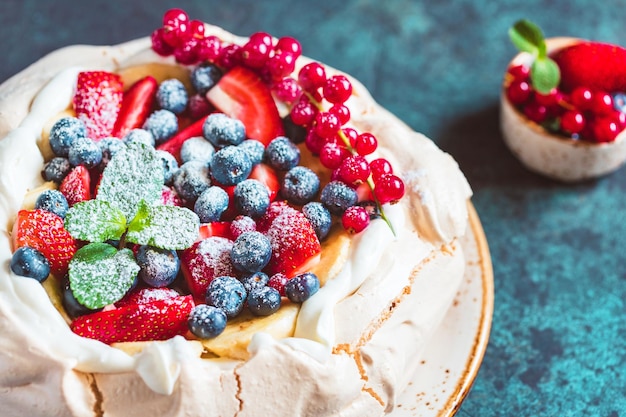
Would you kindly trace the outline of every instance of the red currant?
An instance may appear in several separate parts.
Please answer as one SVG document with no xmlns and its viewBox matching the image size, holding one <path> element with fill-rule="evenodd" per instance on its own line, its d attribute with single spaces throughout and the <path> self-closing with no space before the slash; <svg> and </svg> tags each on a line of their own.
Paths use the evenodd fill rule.
<svg viewBox="0 0 626 417">
<path fill-rule="evenodd" d="M 507 97 L 512 104 L 516 105 L 520 105 L 525 103 L 530 97 L 532 92 L 531 87 L 529 83 L 525 81 L 514 81 L 506 88 L 506 93 Z"/>
<path fill-rule="evenodd" d="M 323 166 L 329 169 L 333 170 L 340 167 L 343 161 L 344 160 L 351 155 L 347 148 L 334 142 L 324 143 L 319 153 L 319 159 Z"/>
<path fill-rule="evenodd" d="M 316 134 L 324 138 L 334 137 L 340 128 L 341 126 L 340 122 L 338 118 L 335 114 L 328 112 L 319 112 L 315 118 L 315 122 L 314 127 Z"/>
<path fill-rule="evenodd" d="M 251 35 L 247 43 L 242 47 L 241 58 L 242 63 L 247 66 L 254 69 L 259 69 L 263 67 L 267 61 L 272 51 L 272 45 L 271 36 L 263 32 L 258 32 L 252 35 Z"/>
<path fill-rule="evenodd" d="M 562 99 L 563 95 L 557 88 L 553 88 L 551 91 L 546 94 L 536 93 L 534 97 L 535 97 L 536 102 L 543 106 L 550 107 L 558 105 L 559 101 Z"/>
<path fill-rule="evenodd" d="M 357 153 L 364 156 L 373 153 L 377 148 L 378 143 L 376 137 L 370 133 L 362 133 L 356 139 L 354 147 Z"/>
<path fill-rule="evenodd" d="M 236 44 L 231 44 L 222 48 L 219 55 L 217 64 L 222 67 L 226 70 L 232 69 L 233 68 L 241 63 L 241 51 L 242 47 Z"/>
<path fill-rule="evenodd" d="M 152 46 L 153 50 L 158 54 L 162 56 L 168 56 L 174 53 L 174 49 L 172 46 L 165 42 L 163 37 L 166 29 L 160 28 L 153 31 L 151 36 Z"/>
<path fill-rule="evenodd" d="M 213 62 L 217 61 L 221 51 L 222 47 L 221 41 L 218 37 L 211 35 L 204 38 L 198 41 L 197 51 L 198 59 L 202 61 L 209 61 Z"/>
<path fill-rule="evenodd" d="M 349 142 L 350 147 L 354 148 L 355 144 L 356 144 L 356 140 L 359 134 L 355 129 L 349 127 L 345 127 L 341 129 L 344 135 L 345 135 Z M 343 144 L 347 146 L 349 144 Z"/>
<path fill-rule="evenodd" d="M 615 139 L 622 129 L 618 122 L 612 117 L 602 117 L 594 120 L 592 124 L 592 131 L 593 135 L 592 140 L 599 143 L 611 142 L 615 140 Z"/>
<path fill-rule="evenodd" d="M 336 75 L 329 78 L 326 82 L 323 87 L 323 95 L 326 100 L 331 103 L 336 104 L 341 104 L 345 102 L 350 96 L 352 92 L 352 86 L 350 82 L 346 76 L 342 75 Z"/>
<path fill-rule="evenodd" d="M 283 102 L 289 104 L 293 104 L 300 98 L 302 94 L 302 90 L 296 80 L 290 77 L 286 77 L 276 83 L 272 88 L 272 90 L 278 99 Z"/>
<path fill-rule="evenodd" d="M 404 183 L 400 178 L 393 174 L 385 174 L 376 179 L 375 180 L 375 187 L 374 191 L 378 200 L 382 205 L 389 202 L 393 203 L 398 201 L 404 194 Z"/>
<path fill-rule="evenodd" d="M 575 134 L 579 134 L 584 128 L 586 123 L 584 115 L 580 111 L 574 110 L 569 110 L 564 113 L 561 118 L 561 129 L 565 132 L 572 135 Z"/>
<path fill-rule="evenodd" d="M 342 104 L 334 104 L 328 111 L 338 117 L 341 126 L 347 123 L 350 119 L 350 111 L 348 107 Z"/>
<path fill-rule="evenodd" d="M 295 61 L 296 59 L 293 53 L 286 51 L 279 51 L 273 55 L 268 58 L 266 64 L 266 69 L 269 71 L 270 75 L 273 80 L 279 80 L 287 76 L 293 72 L 295 68 Z"/>
<path fill-rule="evenodd" d="M 370 167 L 374 181 L 376 182 L 378 178 L 384 175 L 389 174 L 393 174 L 393 170 L 391 164 L 386 159 L 382 158 L 378 158 L 371 161 L 370 163 Z"/>
<path fill-rule="evenodd" d="M 325 138 L 321 137 L 315 133 L 315 129 L 309 129 L 306 136 L 305 140 L 305 144 L 308 150 L 315 155 L 318 155 L 326 142 Z"/>
<path fill-rule="evenodd" d="M 514 80 L 519 81 L 527 81 L 530 75 L 530 67 L 525 65 L 516 65 L 518 66 L 509 67 L 508 72 L 512 76 Z"/>
<path fill-rule="evenodd" d="M 301 55 L 302 51 L 301 44 L 295 38 L 289 37 L 281 37 L 278 41 L 275 47 L 276 51 L 289 52 L 293 54 L 296 59 Z"/>
<path fill-rule="evenodd" d="M 174 51 L 174 55 L 177 61 L 185 65 L 189 65 L 194 64 L 198 61 L 198 57 L 197 50 L 198 40 L 194 38 L 189 38 L 178 46 Z"/>
<path fill-rule="evenodd" d="M 306 96 L 302 95 L 291 110 L 290 114 L 292 120 L 294 124 L 301 126 L 309 126 L 315 119 L 317 113 L 317 109 L 313 105 Z"/>
<path fill-rule="evenodd" d="M 592 99 L 593 95 L 591 90 L 585 87 L 577 87 L 571 92 L 570 97 L 570 103 L 580 110 L 584 111 L 590 109 L 592 105 Z"/>
<path fill-rule="evenodd" d="M 597 91 L 592 94 L 591 105 L 590 110 L 596 115 L 607 115 L 612 113 L 614 109 L 613 104 L 613 100 L 611 95 L 605 92 Z"/>
<path fill-rule="evenodd" d="M 370 219 L 369 214 L 365 208 L 360 206 L 351 206 L 346 209 L 342 216 L 342 226 L 348 233 L 353 234 L 358 233 L 362 231 L 369 225 Z"/>
<path fill-rule="evenodd" d="M 367 180 L 371 172 L 369 164 L 363 156 L 359 155 L 352 155 L 344 160 L 339 168 L 339 173 L 340 177 L 345 183 L 357 185 Z"/>
<path fill-rule="evenodd" d="M 527 118 L 536 123 L 541 123 L 547 119 L 548 113 L 547 107 L 540 104 L 536 102 L 531 102 L 524 106 L 523 111 Z"/>
<path fill-rule="evenodd" d="M 166 43 L 173 47 L 177 47 L 181 45 L 190 37 L 189 18 L 186 12 L 181 9 L 175 8 L 167 11 L 163 17 L 163 25 L 164 31 L 163 38 Z"/>
<path fill-rule="evenodd" d="M 191 20 L 189 24 L 189 28 L 191 36 L 199 40 L 203 39 L 205 36 L 205 27 L 204 22 L 203 22 L 199 20 Z"/>
<path fill-rule="evenodd" d="M 299 72 L 298 76 L 298 80 L 303 89 L 309 92 L 312 92 L 323 86 L 326 81 L 326 75 L 324 67 L 320 64 L 315 62 L 303 66 Z"/>
</svg>

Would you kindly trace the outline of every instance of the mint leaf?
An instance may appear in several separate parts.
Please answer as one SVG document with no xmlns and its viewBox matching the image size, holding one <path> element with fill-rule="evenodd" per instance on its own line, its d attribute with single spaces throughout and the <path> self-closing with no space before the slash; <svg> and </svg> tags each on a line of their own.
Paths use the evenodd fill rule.
<svg viewBox="0 0 626 417">
<path fill-rule="evenodd" d="M 138 204 L 142 199 L 151 204 L 156 204 L 160 199 L 164 180 L 163 165 L 155 150 L 149 146 L 139 143 L 129 143 L 126 148 L 122 149 L 115 154 L 103 172 L 96 199 L 106 201 L 118 207 L 123 212 L 127 219 L 131 219 L 135 216 Z"/>
<path fill-rule="evenodd" d="M 179 250 L 187 248 L 193 244 L 198 236 L 199 222 L 199 218 L 193 211 L 181 207 L 161 205 L 151 206 L 142 200 L 139 205 L 136 217 L 129 223 L 126 239 L 127 241 L 138 244 L 154 246 L 162 249 Z"/>
<path fill-rule="evenodd" d="M 70 287 L 74 296 L 78 302 L 90 309 L 98 309 L 120 300 L 131 288 L 140 269 L 135 261 L 132 251 L 128 249 L 123 249 L 119 251 L 113 246 L 103 243 L 92 243 L 78 250 L 69 265 L 69 273 Z"/>
<path fill-rule="evenodd" d="M 523 19 L 516 22 L 509 30 L 509 36 L 513 44 L 521 51 L 530 53 L 535 56 L 544 57 L 546 54 L 546 47 L 543 34 L 541 30 L 538 26 L 526 19 Z"/>
<path fill-rule="evenodd" d="M 560 71 L 558 66 L 555 61 L 547 57 L 537 58 L 531 65 L 531 70 L 530 75 L 533 88 L 541 94 L 546 94 L 548 93 L 559 84 L 560 78 Z"/>
<path fill-rule="evenodd" d="M 64 224 L 67 231 L 76 239 L 94 242 L 103 242 L 110 239 L 119 239 L 126 230 L 126 218 L 121 210 L 106 201 L 96 200 L 88 200 L 76 204 L 68 210 Z"/>
</svg>

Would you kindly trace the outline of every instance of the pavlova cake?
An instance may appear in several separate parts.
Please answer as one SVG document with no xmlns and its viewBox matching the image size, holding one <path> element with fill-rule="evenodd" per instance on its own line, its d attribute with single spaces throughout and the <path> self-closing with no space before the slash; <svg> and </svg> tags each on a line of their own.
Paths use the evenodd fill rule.
<svg viewBox="0 0 626 417">
<path fill-rule="evenodd" d="M 164 14 L 163 25 L 149 37 L 111 47 L 71 46 L 49 54 L 0 86 L 0 328 L 0 402 L 3 416 L 378 416 L 391 412 L 419 362 L 422 349 L 452 303 L 466 266 L 459 240 L 467 228 L 469 187 L 454 160 L 375 103 L 364 87 L 348 75 L 301 56 L 300 44 L 292 38 L 275 39 L 261 32 L 244 39 L 190 18 L 182 10 L 173 9 Z"/>
</svg>

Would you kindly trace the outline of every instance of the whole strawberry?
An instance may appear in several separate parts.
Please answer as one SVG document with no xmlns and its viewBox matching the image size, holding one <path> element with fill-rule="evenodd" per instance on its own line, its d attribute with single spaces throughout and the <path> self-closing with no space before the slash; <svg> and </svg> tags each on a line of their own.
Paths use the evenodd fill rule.
<svg viewBox="0 0 626 417">
<path fill-rule="evenodd" d="M 600 90 L 609 92 L 626 91 L 626 49 L 619 46 L 600 42 L 585 41 L 559 50 L 552 57 L 559 67 L 561 72 L 561 90 L 570 91 L 579 86 L 585 87 L 595 90 Z"/>
<path fill-rule="evenodd" d="M 112 132 L 119 114 L 123 98 L 123 83 L 119 75 L 104 71 L 88 71 L 79 73 L 77 81 L 76 93 L 73 99 L 73 106 L 78 118 L 84 122 L 87 128 L 89 138 L 97 140 L 110 136 Z"/>
</svg>

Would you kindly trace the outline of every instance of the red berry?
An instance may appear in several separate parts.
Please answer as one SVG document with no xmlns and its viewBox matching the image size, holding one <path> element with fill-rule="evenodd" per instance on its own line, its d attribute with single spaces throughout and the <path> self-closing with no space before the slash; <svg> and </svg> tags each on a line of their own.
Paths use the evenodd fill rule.
<svg viewBox="0 0 626 417">
<path fill-rule="evenodd" d="M 197 120 L 203 117 L 208 115 L 213 109 L 213 108 L 204 95 L 200 94 L 193 94 L 189 99 L 188 107 L 189 109 L 190 115 L 193 120 Z"/>
<path fill-rule="evenodd" d="M 367 180 L 371 172 L 369 164 L 363 156 L 359 155 L 352 155 L 344 160 L 339 168 L 339 173 L 340 177 L 345 183 L 357 185 Z"/>
<path fill-rule="evenodd" d="M 612 113 L 614 109 L 613 104 L 613 99 L 611 95 L 605 92 L 597 91 L 592 94 L 591 105 L 590 110 L 596 115 L 607 115 Z"/>
<path fill-rule="evenodd" d="M 198 41 L 197 50 L 198 59 L 201 61 L 210 61 L 214 62 L 219 58 L 222 47 L 221 40 L 217 37 L 212 35 L 203 38 Z"/>
<path fill-rule="evenodd" d="M 369 214 L 365 208 L 360 206 L 351 206 L 343 213 L 342 218 L 342 224 L 343 228 L 351 234 L 358 233 L 365 229 L 369 224 L 370 218 Z"/>
<path fill-rule="evenodd" d="M 335 75 L 327 80 L 323 87 L 323 94 L 325 99 L 329 102 L 335 104 L 341 104 L 345 102 L 350 96 L 352 92 L 352 86 L 350 82 L 346 76 L 342 75 Z"/>
<path fill-rule="evenodd" d="M 306 96 L 301 96 L 301 97 L 292 109 L 290 113 L 293 123 L 300 126 L 307 126 L 311 124 L 314 120 L 317 114 L 317 110 Z"/>
<path fill-rule="evenodd" d="M 329 112 L 335 114 L 339 120 L 341 126 L 347 123 L 350 119 L 350 111 L 348 107 L 342 104 L 334 104 L 329 110 Z"/>
<path fill-rule="evenodd" d="M 391 164 L 386 159 L 382 158 L 378 158 L 370 162 L 370 167 L 373 179 L 376 182 L 378 178 L 386 174 L 392 174 L 393 170 Z"/>
<path fill-rule="evenodd" d="M 298 80 L 303 89 L 307 91 L 312 92 L 323 86 L 326 81 L 326 75 L 324 67 L 320 64 L 316 62 L 308 64 L 301 68 L 298 75 Z"/>
<path fill-rule="evenodd" d="M 544 106 L 549 107 L 557 105 L 562 98 L 563 95 L 558 89 L 554 88 L 547 94 L 536 93 L 534 97 L 536 102 Z"/>
<path fill-rule="evenodd" d="M 284 273 L 277 273 L 272 275 L 269 280 L 267 284 L 268 286 L 273 288 L 277 290 L 282 297 L 286 296 L 285 290 L 285 286 L 289 279 Z"/>
<path fill-rule="evenodd" d="M 378 200 L 382 204 L 398 201 L 404 194 L 404 183 L 400 178 L 392 174 L 384 174 L 375 180 L 375 187 L 374 191 Z"/>
<path fill-rule="evenodd" d="M 577 87 L 571 92 L 570 97 L 570 101 L 574 106 L 580 110 L 588 110 L 591 108 L 593 95 L 590 89 L 583 87 Z"/>
<path fill-rule="evenodd" d="M 293 53 L 287 51 L 281 52 L 276 53 L 268 58 L 266 64 L 266 68 L 270 75 L 273 80 L 279 80 L 282 78 L 287 76 L 293 72 L 295 68 L 295 61 L 296 59 Z"/>
<path fill-rule="evenodd" d="M 341 124 L 338 118 L 335 114 L 328 112 L 320 112 L 315 116 L 315 121 L 314 128 L 316 133 L 320 136 L 326 138 L 334 137 L 340 128 Z"/>
<path fill-rule="evenodd" d="M 343 160 L 351 155 L 347 148 L 338 144 L 338 143 L 331 142 L 323 145 L 319 153 L 319 159 L 323 166 L 329 169 L 333 170 L 337 168 L 342 164 Z"/>
<path fill-rule="evenodd" d="M 166 11 L 163 17 L 163 27 L 164 31 L 163 36 L 163 40 L 172 47 L 177 47 L 186 41 L 190 37 L 189 16 L 181 9 L 176 8 Z"/>
<path fill-rule="evenodd" d="M 259 69 L 263 67 L 267 61 L 272 51 L 272 39 L 269 34 L 262 32 L 258 32 L 252 35 L 251 35 L 248 41 L 242 48 L 241 56 L 242 62 L 247 66 L 254 69 Z"/>
<path fill-rule="evenodd" d="M 585 126 L 586 121 L 584 115 L 580 112 L 576 110 L 569 110 L 564 113 L 561 118 L 561 129 L 565 132 L 569 134 L 577 134 L 581 132 Z"/>
<path fill-rule="evenodd" d="M 507 87 L 506 92 L 507 98 L 515 105 L 520 105 L 526 102 L 530 98 L 531 94 L 531 87 L 529 83 L 525 81 L 514 81 Z"/>
<path fill-rule="evenodd" d="M 314 129 L 309 129 L 306 136 L 305 140 L 305 144 L 308 150 L 312 153 L 316 155 L 320 153 L 321 149 L 326 142 L 325 138 L 324 138 L 316 134 Z"/>
<path fill-rule="evenodd" d="M 594 120 L 592 126 L 592 130 L 593 136 L 592 140 L 599 143 L 611 142 L 615 140 L 615 139 L 622 129 L 618 122 L 615 118 L 611 117 L 602 117 Z"/>
<path fill-rule="evenodd" d="M 151 36 L 152 46 L 153 50 L 158 54 L 162 56 L 169 56 L 174 52 L 174 48 L 172 46 L 165 42 L 163 37 L 166 29 L 160 28 L 153 31 Z"/>
<path fill-rule="evenodd" d="M 290 77 L 286 77 L 279 81 L 272 87 L 272 91 L 280 101 L 289 104 L 295 103 L 302 95 L 302 90 L 300 86 L 295 79 Z"/>
<path fill-rule="evenodd" d="M 195 38 L 188 38 L 174 50 L 174 56 L 178 62 L 184 65 L 190 65 L 194 64 L 198 61 L 197 46 L 199 41 Z"/>
<path fill-rule="evenodd" d="M 295 38 L 289 37 L 283 37 L 278 40 L 275 49 L 276 51 L 289 52 L 293 54 L 296 59 L 301 55 L 302 51 L 301 44 Z"/>
<path fill-rule="evenodd" d="M 354 147 L 357 153 L 364 156 L 372 153 L 376 150 L 378 145 L 377 140 L 375 136 L 369 133 L 362 133 L 356 139 Z"/>
<path fill-rule="evenodd" d="M 524 106 L 523 111 L 527 118 L 536 123 L 541 123 L 547 119 L 548 113 L 547 107 L 540 104 L 536 102 L 531 102 Z"/>
<path fill-rule="evenodd" d="M 356 140 L 359 135 L 359 134 L 355 129 L 348 127 L 346 127 L 342 129 L 342 131 L 347 138 L 348 138 L 350 147 L 354 148 L 356 143 Z"/>
<path fill-rule="evenodd" d="M 205 36 L 205 26 L 203 22 L 199 20 L 191 20 L 189 25 L 190 27 L 189 31 L 190 31 L 191 36 L 199 40 L 203 39 Z"/>
<path fill-rule="evenodd" d="M 518 65 L 509 68 L 508 73 L 512 75 L 514 80 L 517 81 L 527 81 L 530 75 L 530 67 L 525 65 Z"/>
<path fill-rule="evenodd" d="M 219 55 L 217 64 L 227 70 L 231 69 L 240 64 L 242 59 L 241 55 L 241 51 L 242 47 L 236 44 L 231 44 L 222 48 Z"/>
</svg>

